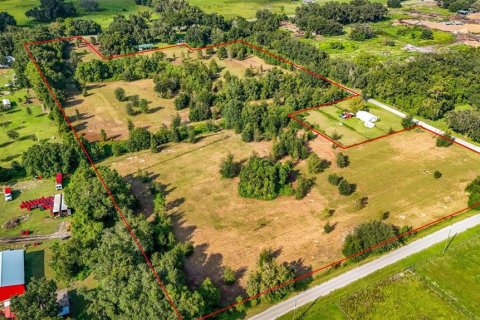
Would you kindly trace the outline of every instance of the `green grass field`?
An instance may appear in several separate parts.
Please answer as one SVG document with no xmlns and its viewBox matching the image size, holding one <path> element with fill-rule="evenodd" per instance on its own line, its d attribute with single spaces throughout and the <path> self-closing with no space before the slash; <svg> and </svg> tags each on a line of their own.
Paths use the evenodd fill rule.
<svg viewBox="0 0 480 320">
<path fill-rule="evenodd" d="M 100 24 L 103 28 L 107 27 L 113 20 L 113 17 L 118 14 L 125 15 L 134 14 L 143 11 L 153 9 L 143 6 L 136 5 L 134 0 L 97 0 L 102 10 L 95 12 L 87 12 L 80 7 L 80 0 L 67 1 L 65 2 L 71 2 L 75 5 L 78 14 L 76 18 L 89 19 L 93 20 Z M 39 0 L 0 0 L 0 11 L 6 11 L 15 17 L 18 25 L 32 25 L 39 24 L 32 19 L 25 16 L 25 12 L 34 7 L 38 6 L 40 2 Z"/>
<path fill-rule="evenodd" d="M 327 52 L 333 57 L 337 57 L 353 59 L 361 59 L 366 55 L 374 55 L 379 61 L 396 60 L 403 60 L 409 57 L 418 55 L 422 53 L 405 51 L 403 48 L 408 44 L 420 47 L 431 46 L 437 49 L 441 49 L 453 43 L 455 39 L 454 35 L 447 32 L 432 29 L 434 40 L 425 40 L 420 38 L 421 30 L 422 29 L 408 26 L 396 25 L 394 26 L 392 20 L 383 21 L 369 24 L 377 33 L 377 37 L 363 41 L 356 41 L 349 39 L 349 34 L 352 28 L 348 26 L 344 28 L 346 34 L 339 36 L 333 36 L 323 37 L 319 40 L 309 39 L 303 39 L 303 41 L 310 43 Z M 388 41 L 393 45 L 386 45 Z M 334 46 L 339 44 L 343 47 Z"/>
<path fill-rule="evenodd" d="M 480 262 L 480 256 L 477 249 L 480 244 L 480 227 L 476 227 L 456 236 L 450 244 L 447 251 L 442 253 L 446 243 L 441 243 L 376 272 L 373 274 L 312 303 L 304 306 L 279 318 L 283 320 L 300 319 L 304 320 L 325 319 L 456 319 L 464 319 L 475 318 L 479 313 L 479 299 L 480 281 L 477 267 Z M 356 309 L 346 307 L 355 297 L 358 305 Z"/>
<path fill-rule="evenodd" d="M 0 111 L 0 166 L 7 167 L 15 160 L 21 163 L 21 154 L 25 151 L 37 141 L 42 140 L 52 139 L 53 137 L 58 138 L 58 134 L 56 128 L 47 113 L 42 112 L 42 108 L 37 100 L 31 99 L 33 103 L 25 104 L 25 97 L 27 94 L 27 89 L 20 89 L 8 94 L 0 95 L 0 100 L 6 98 L 10 100 L 12 104 L 12 109 L 7 111 Z M 0 70 L 0 87 L 3 88 L 4 84 L 10 80 L 13 75 L 13 70 Z M 10 138 L 7 134 L 10 130 L 16 131 L 20 137 L 14 139 Z M 32 113 L 27 114 L 27 106 L 31 109 Z M 29 94 L 33 94 L 31 90 Z"/>
<path fill-rule="evenodd" d="M 307 112 L 305 119 L 309 124 L 313 125 L 314 128 L 330 137 L 341 136 L 337 141 L 343 145 L 347 146 L 385 135 L 393 131 L 397 131 L 402 129 L 401 118 L 385 110 L 370 104 L 365 105 L 369 108 L 371 113 L 379 118 L 374 128 L 367 128 L 361 120 L 354 117 L 350 119 L 342 119 L 340 116 L 344 110 L 355 113 L 355 110 L 350 106 L 350 102 L 346 101 L 335 105 L 324 107 Z"/>
</svg>

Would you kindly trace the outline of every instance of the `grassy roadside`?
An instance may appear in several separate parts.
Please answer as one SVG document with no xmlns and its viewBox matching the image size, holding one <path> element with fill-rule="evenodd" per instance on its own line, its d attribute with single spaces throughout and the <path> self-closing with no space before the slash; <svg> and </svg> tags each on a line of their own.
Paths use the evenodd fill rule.
<svg viewBox="0 0 480 320">
<path fill-rule="evenodd" d="M 447 259 L 451 259 L 450 255 L 457 256 L 457 251 L 468 242 L 473 241 L 478 241 L 479 237 L 480 227 L 475 227 L 456 236 L 451 243 L 446 253 L 442 253 L 446 243 L 439 243 L 419 253 L 415 254 L 370 275 L 344 288 L 335 291 L 326 297 L 319 299 L 296 310 L 295 314 L 292 312 L 283 316 L 279 319 L 317 319 L 323 316 L 329 319 L 345 319 L 344 315 L 338 306 L 338 301 L 342 298 L 348 296 L 372 283 L 379 282 L 408 268 L 419 266 L 420 272 L 425 272 L 425 267 L 432 261 L 441 261 Z M 476 290 L 475 287 L 470 286 L 469 291 Z"/>
<path fill-rule="evenodd" d="M 445 243 L 440 243 L 387 267 L 376 272 L 346 287 L 334 292 L 328 296 L 318 300 L 297 310 L 297 314 L 300 312 L 312 312 L 309 308 L 315 307 L 314 311 L 319 309 L 326 314 L 328 319 L 344 319 L 343 314 L 335 318 L 333 310 L 338 309 L 336 304 L 339 298 L 360 288 L 372 282 L 379 281 L 384 278 L 396 273 L 421 261 L 440 253 L 443 250 Z M 341 274 L 378 258 L 378 255 L 373 255 L 359 263 L 347 262 L 336 268 L 328 268 L 314 275 L 306 281 L 297 283 L 299 290 L 293 293 L 289 298 L 294 296 L 302 291 L 322 283 Z M 479 214 L 479 210 L 470 210 L 450 218 L 441 221 L 412 235 L 405 239 L 407 244 L 426 236 L 440 229 L 474 215 Z M 480 227 L 475 227 L 460 234 L 455 237 L 450 246 L 452 248 L 461 243 L 475 237 L 480 230 Z M 272 306 L 274 304 L 263 304 L 252 308 L 248 309 L 247 315 L 252 316 L 261 312 Z M 292 312 L 280 319 L 292 319 L 293 313 Z M 315 313 L 310 314 L 315 316 Z"/>
</svg>

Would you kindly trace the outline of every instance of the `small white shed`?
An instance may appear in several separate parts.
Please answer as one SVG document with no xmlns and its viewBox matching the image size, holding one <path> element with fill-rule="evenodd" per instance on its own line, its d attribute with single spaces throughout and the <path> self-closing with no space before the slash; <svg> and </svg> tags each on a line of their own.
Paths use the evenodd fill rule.
<svg viewBox="0 0 480 320">
<path fill-rule="evenodd" d="M 356 113 L 356 117 L 364 122 L 375 122 L 379 120 L 379 118 L 372 114 L 366 111 L 359 111 Z"/>
<path fill-rule="evenodd" d="M 11 103 L 9 99 L 4 99 L 2 100 L 3 108 L 4 109 L 10 109 L 11 107 Z"/>
</svg>

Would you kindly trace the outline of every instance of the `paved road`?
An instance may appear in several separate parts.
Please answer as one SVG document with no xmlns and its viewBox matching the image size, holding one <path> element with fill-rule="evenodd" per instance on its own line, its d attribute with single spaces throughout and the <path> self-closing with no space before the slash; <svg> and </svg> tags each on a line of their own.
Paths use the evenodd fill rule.
<svg viewBox="0 0 480 320">
<path fill-rule="evenodd" d="M 403 118 L 407 116 L 406 114 L 392 107 L 385 104 L 374 99 L 368 99 L 368 103 L 369 102 L 375 105 L 395 114 Z M 437 133 L 443 135 L 444 133 L 443 131 L 424 122 L 417 119 L 413 119 L 413 120 L 416 124 L 429 130 Z M 457 137 L 453 137 L 453 138 L 456 142 L 477 152 L 480 153 L 480 147 L 466 141 Z"/>
<path fill-rule="evenodd" d="M 255 316 L 249 319 L 256 320 L 268 320 L 275 319 L 293 310 L 296 306 L 297 308 L 313 301 L 320 297 L 326 296 L 333 291 L 342 288 L 383 268 L 421 251 L 435 244 L 445 241 L 448 237 L 466 230 L 475 226 L 480 225 L 480 214 L 479 214 L 453 224 L 435 232 L 425 237 L 384 255 L 377 259 L 355 268 L 299 294 L 268 309 L 262 313 Z"/>
</svg>

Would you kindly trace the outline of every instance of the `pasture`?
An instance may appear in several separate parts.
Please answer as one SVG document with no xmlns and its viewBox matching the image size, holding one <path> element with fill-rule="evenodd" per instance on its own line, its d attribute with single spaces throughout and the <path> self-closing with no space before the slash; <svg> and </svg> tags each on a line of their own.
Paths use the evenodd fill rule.
<svg viewBox="0 0 480 320">
<path fill-rule="evenodd" d="M 221 276 L 220 266 L 228 266 L 241 271 L 253 267 L 260 251 L 266 247 L 278 251 L 280 261 L 288 262 L 302 270 L 307 266 L 318 267 L 341 257 L 341 248 L 345 235 L 362 222 L 380 218 L 383 212 L 390 212 L 387 222 L 402 226 L 418 226 L 465 207 L 467 202 L 467 196 L 464 192 L 465 186 L 478 175 L 480 168 L 477 155 L 457 145 L 446 148 L 437 148 L 431 134 L 415 130 L 399 134 L 346 151 L 351 163 L 348 168 L 338 169 L 335 164 L 324 172 L 315 176 L 316 185 L 303 200 L 295 200 L 291 197 L 282 196 L 272 201 L 264 201 L 241 198 L 238 194 L 237 179 L 230 180 L 222 179 L 218 171 L 221 159 L 231 151 L 237 160 L 244 161 L 255 151 L 261 155 L 267 155 L 271 149 L 270 142 L 244 143 L 236 134 L 226 131 L 206 137 L 196 144 L 185 143 L 169 146 L 156 155 L 146 151 L 107 160 L 103 164 L 117 170 L 130 181 L 135 178 L 138 169 L 142 169 L 162 183 L 167 185 L 167 200 L 170 204 L 170 213 L 175 222 L 176 235 L 182 240 L 192 241 L 195 247 L 194 254 L 187 259 L 186 266 L 191 282 L 198 283 L 208 275 L 218 282 Z M 327 182 L 327 176 L 334 172 L 357 185 L 357 195 L 347 197 L 339 195 L 338 190 Z M 331 144 L 322 139 L 317 139 L 309 144 L 320 156 L 334 162 L 337 151 L 331 148 Z M 355 209 L 354 203 L 357 196 L 368 197 L 368 203 L 364 209 Z M 336 226 L 330 234 L 323 233 L 323 227 L 327 220 Z M 331 218 L 326 218 L 322 212 L 326 207 L 336 210 Z M 441 171 L 443 175 L 439 180 L 432 177 L 435 170 Z M 298 168 L 304 172 L 306 165 L 301 162 Z M 245 285 L 246 277 L 242 276 L 239 284 Z"/>
<path fill-rule="evenodd" d="M 362 120 L 358 119 L 354 116 L 349 119 L 342 119 L 340 116 L 345 112 L 350 112 L 355 114 L 359 108 L 356 107 L 358 99 L 348 101 L 344 101 L 340 103 L 311 110 L 300 114 L 304 117 L 305 121 L 311 125 L 318 131 L 323 133 L 344 146 L 348 146 L 385 135 L 395 131 L 402 130 L 401 118 L 379 107 L 369 104 L 364 105 L 368 109 L 370 113 L 380 119 L 375 123 L 375 127 L 371 128 L 367 128 L 364 124 Z"/>
<path fill-rule="evenodd" d="M 344 29 L 346 34 L 338 36 L 322 36 L 317 39 L 303 39 L 303 41 L 310 43 L 327 52 L 333 57 L 337 57 L 345 59 L 355 59 L 360 62 L 367 56 L 373 56 L 380 61 L 389 61 L 404 60 L 417 55 L 421 53 L 406 50 L 405 46 L 409 44 L 421 48 L 426 48 L 432 51 L 441 51 L 455 42 L 455 36 L 448 32 L 433 30 L 433 39 L 423 39 L 420 37 L 422 28 L 418 27 L 405 26 L 396 24 L 391 19 L 379 22 L 367 24 L 376 32 L 376 37 L 362 41 L 355 41 L 348 38 L 353 27 L 347 26 Z"/>
<path fill-rule="evenodd" d="M 49 140 L 58 138 L 58 134 L 52 120 L 49 119 L 48 113 L 43 111 L 39 101 L 32 96 L 33 92 L 31 90 L 23 89 L 13 91 L 3 86 L 11 80 L 14 72 L 10 69 L 0 70 L 0 87 L 3 92 L 0 96 L 0 101 L 6 98 L 10 100 L 12 104 L 12 109 L 0 112 L 0 166 L 7 167 L 14 161 L 21 162 L 21 154 L 36 142 L 40 140 Z M 25 96 L 28 96 L 30 102 L 26 103 Z"/>
<path fill-rule="evenodd" d="M 478 314 L 480 309 L 478 303 L 480 284 L 477 267 L 480 262 L 480 256 L 477 249 L 480 244 L 478 234 L 480 227 L 476 227 L 454 237 L 444 254 L 445 242 L 438 244 L 394 264 L 312 303 L 299 308 L 295 313 L 291 312 L 279 318 L 283 320 L 292 319 L 314 320 L 323 317 L 334 319 L 358 318 L 367 319 L 383 319 L 387 317 L 391 319 L 439 319 L 473 319 Z"/>
<path fill-rule="evenodd" d="M 102 28 L 106 28 L 113 21 L 113 17 L 119 14 L 127 16 L 130 14 L 135 14 L 140 12 L 153 9 L 135 4 L 135 0 L 125 0 L 121 1 L 115 0 L 98 0 L 101 10 L 96 12 L 89 12 L 80 7 L 80 0 L 73 0 L 71 1 L 65 1 L 73 3 L 77 11 L 77 16 L 74 18 L 90 19 L 100 24 Z M 40 1 L 38 0 L 25 0 L 21 1 L 17 0 L 0 0 L 0 11 L 4 11 L 14 16 L 17 22 L 17 25 L 24 26 L 31 26 L 39 23 L 25 16 L 25 12 L 39 5 Z"/>
</svg>

